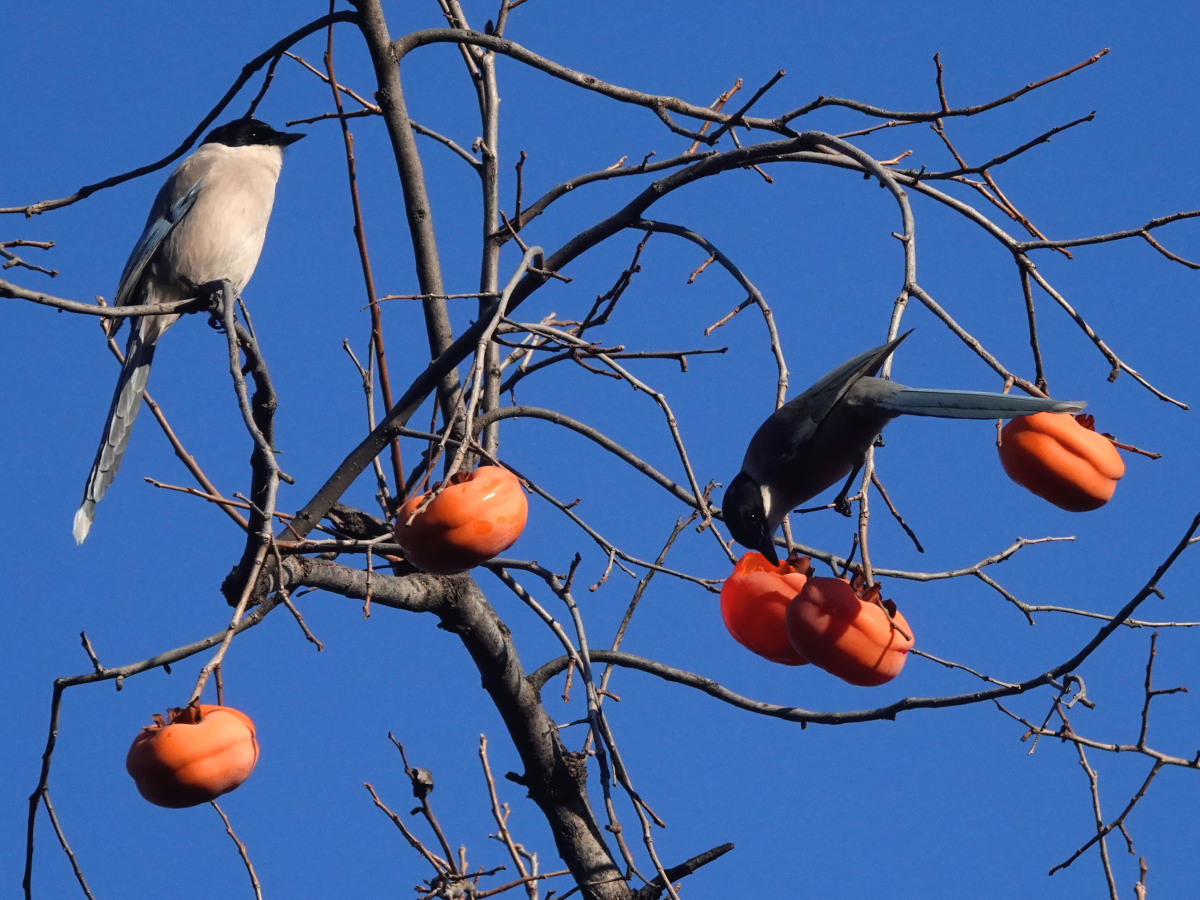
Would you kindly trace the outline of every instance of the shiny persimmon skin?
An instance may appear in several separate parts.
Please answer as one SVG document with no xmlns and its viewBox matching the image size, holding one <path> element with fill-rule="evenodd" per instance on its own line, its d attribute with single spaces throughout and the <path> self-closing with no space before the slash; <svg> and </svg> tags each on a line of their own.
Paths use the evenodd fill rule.
<svg viewBox="0 0 1200 900">
<path fill-rule="evenodd" d="M 722 587 L 720 602 L 722 618 L 727 629 L 738 642 L 753 652 L 773 662 L 794 666 L 806 664 L 808 660 L 789 643 L 784 622 L 786 606 L 806 584 L 807 560 L 802 567 L 792 560 L 785 560 L 775 567 L 760 553 L 752 551 L 743 555 Z"/>
<path fill-rule="evenodd" d="M 1091 416 L 1078 417 L 1087 425 L 1067 414 L 1039 413 L 1011 420 L 1002 430 L 999 457 L 1005 472 L 1013 481 L 1053 504 L 1067 511 L 1080 512 L 1094 510 L 1108 502 L 1125 470 L 1124 462 L 1111 441 L 1090 428 Z"/>
<path fill-rule="evenodd" d="M 508 549 L 520 536 L 527 521 L 528 503 L 518 478 L 509 471 L 498 466 L 482 465 L 470 473 L 457 473 L 424 510 L 412 518 L 426 495 L 409 498 L 397 514 L 395 535 L 408 560 L 423 571 L 433 574 L 447 575 L 465 572 Z"/>
<path fill-rule="evenodd" d="M 127 755 L 126 767 L 142 796 L 155 805 L 170 808 L 184 808 L 208 802 L 240 786 L 254 769 L 259 753 L 254 724 L 244 713 L 229 707 L 203 704 L 172 711 L 173 722 L 147 726 L 136 737 Z M 192 723 L 180 719 L 199 719 Z"/>
<path fill-rule="evenodd" d="M 804 588 L 788 606 L 785 617 L 787 635 L 793 647 L 815 665 L 854 685 L 875 686 L 888 682 L 899 674 L 912 647 L 911 630 L 903 616 L 897 611 L 892 619 L 880 605 L 861 599 L 847 580 L 828 577 L 810 577 Z"/>
</svg>

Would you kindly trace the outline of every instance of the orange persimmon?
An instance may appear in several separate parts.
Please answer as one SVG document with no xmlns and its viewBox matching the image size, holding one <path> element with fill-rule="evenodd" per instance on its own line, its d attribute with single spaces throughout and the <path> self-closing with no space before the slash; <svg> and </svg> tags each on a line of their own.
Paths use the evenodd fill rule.
<svg viewBox="0 0 1200 900">
<path fill-rule="evenodd" d="M 1013 481 L 1053 504 L 1067 511 L 1078 512 L 1094 510 L 1108 502 L 1125 470 L 1124 462 L 1112 442 L 1094 430 L 1092 417 L 1088 415 L 1075 416 L 1042 412 L 1010 420 L 1002 429 L 999 455 L 1004 471 Z"/>
<path fill-rule="evenodd" d="M 242 784 L 254 769 L 259 753 L 254 724 L 245 714 L 233 708 L 215 705 L 194 704 L 187 707 L 170 709 L 166 721 L 158 714 L 154 715 L 154 724 L 145 727 L 134 740 L 127 755 L 126 767 L 142 797 L 156 805 L 171 808 L 189 807 L 208 802 Z"/>
<path fill-rule="evenodd" d="M 810 568 L 808 557 L 790 557 L 774 567 L 760 552 L 752 551 L 741 556 L 729 578 L 725 581 L 720 594 L 720 609 L 725 626 L 734 639 L 753 652 L 771 661 L 788 665 L 803 665 L 809 661 L 789 643 L 784 621 L 786 607 L 805 585 Z"/>
<path fill-rule="evenodd" d="M 878 605 L 879 584 L 875 584 L 867 592 L 843 579 L 828 577 L 810 577 L 802 590 L 787 607 L 785 618 L 787 635 L 793 647 L 815 665 L 854 685 L 875 686 L 891 680 L 901 671 L 913 642 L 909 625 L 889 600 L 885 606 Z"/>
<path fill-rule="evenodd" d="M 427 494 L 422 494 L 406 501 L 397 514 L 395 530 L 396 540 L 411 563 L 427 573 L 443 575 L 462 573 L 503 552 L 518 539 L 526 523 L 528 504 L 519 479 L 505 468 L 483 464 L 471 473 L 456 473 L 422 512 L 413 517 Z"/>
</svg>

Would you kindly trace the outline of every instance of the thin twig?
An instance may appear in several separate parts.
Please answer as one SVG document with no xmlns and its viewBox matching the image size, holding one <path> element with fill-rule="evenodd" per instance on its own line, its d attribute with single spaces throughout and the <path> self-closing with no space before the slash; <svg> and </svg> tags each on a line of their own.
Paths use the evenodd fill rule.
<svg viewBox="0 0 1200 900">
<path fill-rule="evenodd" d="M 261 886 L 244 844 L 236 835 L 227 816 L 215 800 L 209 803 L 223 821 L 227 833 L 233 841 L 243 862 L 249 876 L 256 900 L 262 900 Z"/>
</svg>

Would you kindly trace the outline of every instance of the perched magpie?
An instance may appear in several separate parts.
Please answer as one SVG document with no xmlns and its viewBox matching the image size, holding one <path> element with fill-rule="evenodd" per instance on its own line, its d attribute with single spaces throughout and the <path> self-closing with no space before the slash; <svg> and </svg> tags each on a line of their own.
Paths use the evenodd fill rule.
<svg viewBox="0 0 1200 900">
<path fill-rule="evenodd" d="M 299 133 L 282 133 L 253 118 L 242 118 L 213 129 L 201 145 L 172 172 L 154 201 L 143 232 L 124 267 L 115 298 L 115 306 L 157 304 L 197 297 L 201 287 L 227 279 L 239 293 L 252 276 L 260 255 L 282 165 L 284 148 L 305 136 Z M 101 440 L 72 529 L 77 543 L 83 543 L 91 526 L 96 506 L 115 476 L 142 400 L 157 341 L 179 315 L 133 317 L 124 360 Z"/>
</svg>

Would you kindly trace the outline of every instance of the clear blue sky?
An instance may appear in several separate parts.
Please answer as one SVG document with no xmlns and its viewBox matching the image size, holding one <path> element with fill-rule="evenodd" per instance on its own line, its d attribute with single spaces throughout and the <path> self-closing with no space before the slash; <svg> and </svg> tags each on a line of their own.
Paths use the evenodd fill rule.
<svg viewBox="0 0 1200 900">
<path fill-rule="evenodd" d="M 976 163 L 1094 110 L 1097 117 L 997 171 L 1002 189 L 1051 238 L 1107 233 L 1200 205 L 1193 3 L 952 3 L 528 3 L 514 12 L 506 35 L 538 53 L 612 82 L 705 104 L 743 77 L 742 100 L 780 68 L 788 73 L 755 110 L 776 115 L 824 93 L 908 111 L 936 107 L 932 54 L 940 52 L 951 105 L 982 103 L 1112 48 L 1100 63 L 983 117 L 951 123 L 957 147 Z M 617 672 L 609 715 L 636 785 L 669 827 L 654 839 L 668 865 L 729 840 L 738 849 L 687 882 L 684 896 L 1104 896 L 1095 850 L 1062 873 L 1045 875 L 1093 833 L 1089 792 L 1073 748 L 1044 739 L 1031 757 L 1020 727 L 991 706 L 908 713 L 892 723 L 809 729 L 749 715 L 639 674 Z M 0 694 L 8 717 L 0 741 L 0 896 L 19 892 L 28 796 L 37 782 L 53 678 L 90 670 L 77 635 L 85 629 L 103 664 L 122 665 L 219 631 L 229 614 L 216 589 L 240 551 L 240 538 L 216 510 L 141 480 L 189 481 L 146 413 L 86 545 L 75 547 L 69 529 L 117 372 L 93 321 L 7 300 L 0 385 L 7 430 L 0 447 L 0 503 L 9 513 Z M 263 756 L 251 781 L 223 801 L 270 897 L 397 897 L 430 873 L 361 788 L 369 780 L 397 812 L 412 803 L 389 730 L 437 780 L 432 799 L 451 838 L 485 868 L 507 861 L 493 833 L 475 753 L 486 732 L 498 774 L 519 765 L 464 650 L 429 618 L 378 610 L 366 621 L 353 601 L 314 593 L 297 601 L 326 650 L 318 655 L 282 611 L 236 640 L 225 668 L 226 698 L 258 722 Z M 877 566 L 933 572 L 970 565 L 1024 536 L 1075 535 L 1075 542 L 1027 548 L 990 574 L 1024 601 L 1114 612 L 1147 580 L 1198 510 L 1196 415 L 1159 402 L 1126 375 L 1110 385 L 1106 360 L 1042 294 L 1036 299 L 1052 392 L 1088 400 L 1101 428 L 1165 456 L 1156 462 L 1127 455 L 1128 473 L 1111 505 L 1084 517 L 1065 514 L 1022 492 L 1001 475 L 987 423 L 900 421 L 889 428 L 879 472 L 927 550 L 919 556 L 875 501 L 872 551 Z M 0 207 L 44 200 L 163 157 L 203 118 L 249 59 L 326 7 L 292 3 L 281 13 L 216 0 L 199 4 L 15 4 L 5 15 L 6 140 L 0 146 Z M 777 166 L 774 185 L 741 171 L 676 195 L 653 214 L 700 230 L 739 263 L 773 305 L 796 391 L 882 337 L 902 274 L 895 207 L 879 189 L 850 174 Z M 362 357 L 368 332 L 337 123 L 322 122 L 289 151 L 263 259 L 246 293 L 281 396 L 277 442 L 292 478 L 279 506 L 300 506 L 364 431 L 361 388 L 340 344 L 347 337 Z M 139 799 L 122 767 L 127 745 L 152 713 L 185 701 L 203 656 L 174 668 L 67 692 L 51 784 L 56 810 L 97 897 L 251 897 L 241 863 L 212 809 L 159 810 Z M 688 287 L 700 252 L 657 235 L 604 340 L 642 350 L 729 346 L 726 356 L 639 364 L 637 375 L 669 396 L 701 481 L 731 479 L 752 429 L 771 408 L 775 376 L 761 321 L 748 312 L 707 339 L 702 332 L 743 297 L 715 266 Z M 1122 358 L 1165 392 L 1196 405 L 1197 276 L 1133 240 L 1034 260 Z M 756 699 L 830 711 L 976 689 L 973 678 L 916 658 L 890 686 L 853 689 L 815 670 L 778 667 L 745 653 L 722 629 L 715 594 L 661 577 L 646 594 L 624 649 L 703 674 Z M 501 63 L 503 203 L 511 210 L 513 164 L 525 149 L 525 201 L 572 175 L 687 148 L 652 116 Z M 984 584 L 967 580 L 886 583 L 927 652 L 1015 682 L 1069 658 L 1098 628 L 1095 620 L 1041 613 L 1035 628 Z M 509 422 L 502 433 L 504 458 L 564 500 L 582 496 L 581 515 L 638 556 L 653 557 L 683 507 L 617 462 L 538 422 Z M 915 200 L 920 282 L 1009 366 L 1031 377 L 1022 300 L 1012 261 L 1000 247 L 940 208 Z M 34 219 L 0 217 L 0 239 L 55 240 L 54 251 L 18 250 L 58 278 L 8 268 L 0 277 L 76 300 L 111 295 L 163 172 Z M 223 368 L 224 341 L 196 319 L 174 328 L 160 349 L 150 387 L 191 451 L 225 492 L 245 491 L 249 448 Z M 622 441 L 676 479 L 683 477 L 657 408 L 625 386 L 561 368 L 519 390 L 517 401 L 559 408 Z M 1200 773 L 1175 770 L 1163 773 L 1128 822 L 1154 897 L 1184 897 L 1200 879 L 1194 824 Z M 416 291 L 395 170 L 378 120 L 354 124 L 371 251 L 381 293 Z M 1081 669 L 1096 710 L 1074 712 L 1075 729 L 1104 742 L 1136 739 L 1149 630 L 1123 631 Z M 475 287 L 478 189 L 463 162 L 422 141 L 448 289 Z M 412 116 L 468 148 L 478 131 L 473 91 L 449 45 L 416 51 L 403 70 Z M 994 375 L 915 303 L 893 376 L 917 386 L 999 389 Z M 571 285 L 553 285 L 521 308 L 521 317 L 580 317 L 629 261 L 636 234 L 570 266 Z M 562 571 L 579 549 L 581 585 L 603 573 L 605 556 L 545 503 L 532 502 L 530 530 L 510 552 Z M 644 181 L 591 186 L 562 201 L 524 235 L 549 249 L 625 202 Z M 287 59 L 258 114 L 276 126 L 329 109 L 328 88 Z M 1162 751 L 1189 758 L 1200 743 L 1200 705 L 1190 693 L 1156 699 L 1149 741 Z M 479 582 L 511 626 L 528 670 L 557 653 L 551 636 L 494 578 L 480 571 Z M 385 309 L 393 382 L 405 385 L 427 362 L 417 311 L 399 302 Z M 1138 614 L 1150 620 L 1200 621 L 1193 549 Z M 913 149 L 913 165 L 947 169 L 952 161 L 925 125 L 856 139 L 879 160 Z M 1150 767 L 1145 758 L 1092 753 L 1108 818 L 1123 808 Z M 80 896 L 44 812 L 38 815 L 35 897 Z M 579 590 L 594 645 L 607 643 L 635 584 L 618 572 L 596 593 Z M 1155 685 L 1195 684 L 1200 648 L 1189 629 L 1161 634 Z M 517 837 L 557 868 L 550 838 L 516 785 L 500 782 Z M 729 569 L 710 537 L 687 533 L 670 559 L 688 572 L 720 579 Z M 369 96 L 372 75 L 356 31 L 339 26 L 335 49 L 339 78 Z M 829 512 L 801 522 L 800 540 L 841 554 L 850 546 L 851 523 Z M 443 24 L 433 0 L 389 5 L 392 33 Z M 1156 234 L 1172 251 L 1200 259 L 1200 225 L 1183 222 Z M 1119 839 L 1110 843 L 1122 897 L 1131 897 L 1138 866 Z M 822 111 L 802 124 L 838 133 L 871 124 L 844 112 Z M 1041 722 L 1051 695 L 1014 699 L 1011 709 Z M 566 722 L 582 715 L 580 690 L 566 707 L 547 689 L 550 712 Z M 465 2 L 472 24 L 481 29 L 493 5 Z M 323 35 L 296 49 L 319 66 Z M 637 844 L 636 818 L 621 806 L 629 843 Z M 349 501 L 370 507 L 367 483 Z M 243 112 L 252 86 L 223 118 Z"/>
</svg>

